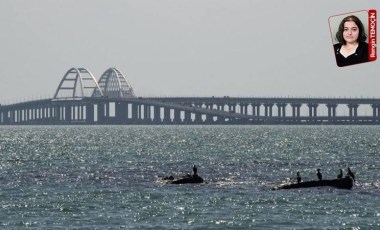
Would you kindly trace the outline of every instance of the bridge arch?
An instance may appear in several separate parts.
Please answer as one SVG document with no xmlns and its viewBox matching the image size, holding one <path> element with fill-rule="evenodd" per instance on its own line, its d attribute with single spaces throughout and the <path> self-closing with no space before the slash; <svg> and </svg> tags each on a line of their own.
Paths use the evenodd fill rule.
<svg viewBox="0 0 380 230">
<path fill-rule="evenodd" d="M 113 67 L 105 71 L 101 77 L 98 82 L 99 88 L 100 89 L 94 89 L 94 91 L 92 95 L 94 97 L 100 97 L 103 92 L 103 96 L 111 98 L 131 98 L 135 97 L 135 94 L 133 89 L 129 82 L 128 82 L 126 78 L 117 68 Z"/>
<path fill-rule="evenodd" d="M 99 90 L 99 96 L 103 95 L 102 91 L 101 91 L 97 82 L 93 75 L 85 68 L 72 68 L 68 70 L 62 79 L 54 95 L 54 99 L 65 98 L 77 98 L 90 97 L 95 90 Z"/>
</svg>

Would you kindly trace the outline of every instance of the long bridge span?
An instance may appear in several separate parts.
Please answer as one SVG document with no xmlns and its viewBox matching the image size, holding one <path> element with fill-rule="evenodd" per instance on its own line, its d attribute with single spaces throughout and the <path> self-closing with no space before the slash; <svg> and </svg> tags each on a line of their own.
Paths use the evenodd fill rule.
<svg viewBox="0 0 380 230">
<path fill-rule="evenodd" d="M 0 125 L 40 125 L 105 124 L 176 124 L 305 124 L 362 124 L 375 125 L 380 124 L 380 99 L 374 98 L 277 98 L 253 97 L 137 97 L 131 85 L 125 76 L 116 68 L 110 68 L 104 72 L 98 81 L 86 68 L 71 68 L 66 73 L 59 84 L 53 98 L 29 101 L 6 105 L 0 105 Z M 363 115 L 358 112 L 361 106 L 369 110 Z M 338 114 L 338 108 L 348 111 L 343 114 Z"/>
</svg>

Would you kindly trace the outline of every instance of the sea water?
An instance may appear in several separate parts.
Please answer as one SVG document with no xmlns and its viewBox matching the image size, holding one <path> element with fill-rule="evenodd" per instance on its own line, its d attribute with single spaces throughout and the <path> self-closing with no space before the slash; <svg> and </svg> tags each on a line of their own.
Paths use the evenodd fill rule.
<svg viewBox="0 0 380 230">
<path fill-rule="evenodd" d="M 374 126 L 1 126 L 0 134 L 0 227 L 6 229 L 17 229 L 25 227 L 32 229 L 137 229 L 306 229 L 380 229 L 380 127 Z M 320 168 L 324 179 L 335 179 L 341 168 L 345 171 L 350 166 L 356 177 L 356 183 L 351 191 L 327 187 L 271 191 L 272 187 L 285 182 L 293 182 L 299 170 L 304 181 L 316 179 L 316 169 Z M 161 177 L 172 175 L 179 176 L 190 174 L 193 163 L 197 165 L 199 175 L 207 182 L 203 184 L 169 185 L 162 182 Z"/>
</svg>

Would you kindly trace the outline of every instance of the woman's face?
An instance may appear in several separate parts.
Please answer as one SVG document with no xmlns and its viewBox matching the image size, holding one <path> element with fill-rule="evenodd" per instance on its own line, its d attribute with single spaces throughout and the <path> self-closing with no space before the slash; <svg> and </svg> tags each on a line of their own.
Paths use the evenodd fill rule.
<svg viewBox="0 0 380 230">
<path fill-rule="evenodd" d="M 344 24 L 343 37 L 347 44 L 348 43 L 356 43 L 358 39 L 359 33 L 359 29 L 355 22 L 353 21 L 346 21 Z"/>
</svg>

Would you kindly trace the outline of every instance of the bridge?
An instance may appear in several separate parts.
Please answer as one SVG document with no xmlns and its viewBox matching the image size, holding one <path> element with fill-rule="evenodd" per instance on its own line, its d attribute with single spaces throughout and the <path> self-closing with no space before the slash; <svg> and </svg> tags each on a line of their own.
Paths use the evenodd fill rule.
<svg viewBox="0 0 380 230">
<path fill-rule="evenodd" d="M 340 124 L 347 125 L 356 124 L 375 125 L 380 124 L 380 99 L 374 98 L 279 98 L 253 97 L 137 97 L 131 85 L 121 71 L 116 68 L 110 68 L 104 72 L 98 81 L 86 68 L 72 68 L 65 73 L 52 98 L 29 101 L 6 105 L 0 105 L 0 125 L 67 125 L 84 124 L 88 125 L 105 124 L 145 125 L 158 124 L 172 125 L 187 124 L 287 124 L 291 125 L 308 124 Z M 358 112 L 361 107 L 366 107 L 370 114 L 363 114 Z M 338 115 L 338 108 L 344 109 L 347 113 Z"/>
</svg>

